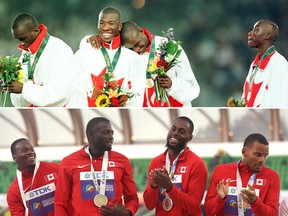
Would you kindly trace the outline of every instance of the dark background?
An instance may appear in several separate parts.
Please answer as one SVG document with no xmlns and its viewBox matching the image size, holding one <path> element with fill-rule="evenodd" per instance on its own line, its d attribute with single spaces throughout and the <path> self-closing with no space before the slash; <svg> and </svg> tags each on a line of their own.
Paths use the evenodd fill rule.
<svg viewBox="0 0 288 216">
<path fill-rule="evenodd" d="M 288 57 L 287 40 L 288 23 L 287 19 L 288 11 L 288 0 L 236 0 L 230 1 L 224 0 L 126 0 L 12 0 L 0 0 L 0 55 L 21 55 L 17 47 L 18 42 L 13 39 L 10 28 L 13 18 L 20 13 L 30 13 L 36 17 L 40 23 L 45 23 L 51 35 L 61 38 L 76 51 L 83 36 L 97 32 L 97 21 L 100 10 L 109 5 L 119 8 L 123 16 L 123 21 L 130 20 L 141 26 L 149 29 L 151 33 L 160 35 L 170 27 L 174 28 L 175 39 L 183 42 L 182 46 L 187 54 L 201 89 L 199 97 L 193 101 L 193 107 L 221 107 L 226 106 L 226 102 L 229 97 L 240 98 L 242 93 L 242 85 L 248 72 L 249 66 L 257 53 L 256 49 L 249 49 L 247 42 L 247 34 L 259 19 L 269 19 L 277 23 L 280 28 L 280 36 L 275 45 L 276 49 L 287 58 Z"/>
</svg>

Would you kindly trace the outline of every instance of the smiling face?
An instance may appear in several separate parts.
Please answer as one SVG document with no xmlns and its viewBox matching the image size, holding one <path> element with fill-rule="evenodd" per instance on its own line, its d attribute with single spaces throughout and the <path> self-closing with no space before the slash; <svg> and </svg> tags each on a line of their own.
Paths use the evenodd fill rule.
<svg viewBox="0 0 288 216">
<path fill-rule="evenodd" d="M 110 43 L 114 37 L 118 35 L 121 30 L 122 26 L 122 24 L 119 15 L 116 13 L 105 13 L 101 12 L 99 15 L 98 28 L 98 32 L 101 38 L 104 42 Z"/>
<path fill-rule="evenodd" d="M 18 164 L 18 169 L 22 171 L 25 170 L 33 169 L 35 167 L 36 159 L 36 153 L 35 153 L 33 145 L 27 140 L 20 140 L 16 145 L 12 156 L 14 161 Z"/>
<path fill-rule="evenodd" d="M 255 172 L 259 172 L 264 165 L 266 161 L 269 154 L 269 146 L 267 145 L 262 144 L 257 141 L 255 141 L 250 145 L 242 148 L 242 155 L 243 157 L 242 162 L 248 166 L 249 168 L 250 169 Z"/>
<path fill-rule="evenodd" d="M 167 142 L 166 147 L 167 145 L 168 149 L 179 151 L 180 151 L 185 148 L 188 142 L 192 140 L 193 137 L 192 132 L 190 126 L 188 122 L 182 119 L 176 119 L 173 123 L 171 128 L 168 133 L 167 138 Z"/>
</svg>

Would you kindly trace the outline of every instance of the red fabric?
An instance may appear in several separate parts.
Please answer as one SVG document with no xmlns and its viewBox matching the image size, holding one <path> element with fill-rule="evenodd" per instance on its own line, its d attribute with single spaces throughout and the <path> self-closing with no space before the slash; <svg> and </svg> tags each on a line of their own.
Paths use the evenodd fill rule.
<svg viewBox="0 0 288 216">
<path fill-rule="evenodd" d="M 255 99 L 260 89 L 263 82 L 262 82 L 255 84 L 254 79 L 253 82 L 251 92 L 251 96 L 248 102 L 248 98 L 249 82 L 246 79 L 244 86 L 244 99 L 247 105 L 247 107 L 253 107 Z M 260 64 L 257 72 L 255 73 L 263 73 L 270 60 L 270 59 L 275 52 L 275 51 L 262 60 L 258 52 L 252 64 L 252 69 L 254 69 L 260 61 Z M 254 105 L 258 107 L 261 106 L 259 105 L 261 104 Z M 264 88 L 268 89 L 268 85 Z M 257 74 L 256 75 L 257 77 Z"/>
<path fill-rule="evenodd" d="M 45 25 L 41 24 L 39 25 L 40 31 L 40 32 L 33 43 L 27 48 L 29 49 L 25 49 L 23 46 L 19 45 L 18 47 L 19 49 L 29 51 L 33 54 L 35 54 L 38 50 L 41 44 L 47 33 L 47 27 Z"/>
<path fill-rule="evenodd" d="M 245 102 L 247 105 L 247 107 L 252 107 L 254 106 L 254 102 L 257 95 L 261 87 L 263 82 L 261 82 L 257 84 L 254 83 L 254 80 L 253 83 L 253 84 L 251 92 L 251 96 L 249 100 L 248 100 L 247 96 L 248 98 L 249 87 L 249 83 L 247 82 L 245 82 L 244 91 L 244 98 Z M 261 104 L 257 105 L 260 106 L 260 105 Z"/>
<path fill-rule="evenodd" d="M 71 154 L 63 159 L 58 173 L 59 179 L 57 183 L 58 184 L 55 195 L 55 211 L 56 215 L 66 216 L 70 216 L 67 211 L 70 201 L 75 210 L 73 216 L 102 215 L 99 211 L 99 208 L 95 206 L 93 200 L 83 200 L 81 196 L 80 175 L 81 172 L 91 172 L 90 162 L 90 158 L 85 151 L 84 148 Z M 119 153 L 110 150 L 108 154 L 109 160 L 108 171 L 114 171 L 114 186 L 115 198 L 109 198 L 108 202 L 120 204 L 124 201 L 125 205 L 132 213 L 133 216 L 138 209 L 139 205 L 137 194 L 136 185 L 133 179 L 132 168 L 131 164 L 127 157 Z M 95 171 L 101 171 L 103 158 L 102 156 L 93 161 L 93 166 Z"/>
<path fill-rule="evenodd" d="M 32 190 L 54 182 L 57 187 L 57 176 L 59 165 L 60 164 L 49 162 L 40 162 L 40 165 L 35 177 L 34 180 L 32 187 L 28 190 L 30 191 Z M 7 195 L 7 201 L 11 215 L 16 216 L 21 216 L 25 215 L 25 208 L 22 201 L 18 184 L 17 178 L 14 178 L 14 179 L 8 190 Z M 22 173 L 22 177 L 23 187 L 24 190 L 30 186 L 32 180 L 33 174 L 33 173 L 23 171 Z M 52 174 L 56 178 L 52 180 L 48 180 L 46 176 Z M 55 212 L 52 212 L 48 214 L 45 214 L 45 216 L 53 216 Z M 31 212 L 29 210 L 29 216 L 31 216 Z"/>
<path fill-rule="evenodd" d="M 120 47 L 121 45 L 120 34 L 116 36 L 115 36 L 111 42 L 109 43 L 104 42 L 98 34 L 98 38 L 104 47 L 108 49 L 116 49 Z"/>
<path fill-rule="evenodd" d="M 155 90 L 153 86 L 152 88 L 146 88 L 146 90 L 144 94 L 143 107 L 169 107 L 167 103 L 166 102 L 162 105 L 161 106 L 161 101 L 156 101 L 156 97 L 153 102 L 152 97 L 153 99 L 152 95 L 155 94 Z M 168 96 L 168 98 L 170 102 L 170 107 L 183 107 L 183 104 L 177 101 L 177 100 L 170 96 Z M 150 104 L 150 106 L 147 105 Z"/>
<path fill-rule="evenodd" d="M 253 187 L 260 190 L 259 196 L 256 202 L 251 205 L 252 210 L 255 215 L 268 216 L 276 216 L 279 202 L 280 188 L 280 179 L 278 173 L 268 168 L 263 167 L 256 177 Z M 211 177 L 209 188 L 205 200 L 205 205 L 204 203 L 205 211 L 207 216 L 229 216 L 224 214 L 225 200 L 219 200 L 216 190 L 216 186 L 223 178 L 225 182 L 229 177 L 231 180 L 230 186 L 236 187 L 236 176 L 237 162 L 232 163 L 224 164 L 219 165 L 215 168 Z M 247 187 L 249 179 L 253 173 L 245 164 L 240 164 L 240 173 L 243 187 Z M 261 185 L 257 184 L 260 180 L 266 183 Z"/>
<path fill-rule="evenodd" d="M 145 28 L 141 28 L 141 30 L 147 37 L 149 41 L 149 44 L 151 44 L 147 47 L 145 52 L 150 53 L 151 48 L 152 44 L 152 34 Z"/>
<path fill-rule="evenodd" d="M 182 190 L 179 190 L 177 186 L 174 183 L 172 190 L 168 193 L 170 198 L 173 200 L 173 205 L 172 209 L 168 212 L 163 209 L 162 204 L 158 199 L 158 193 L 159 189 L 154 189 L 150 187 L 150 183 L 151 179 L 148 177 L 148 182 L 145 190 L 143 196 L 146 207 L 151 210 L 156 207 L 156 216 L 173 216 L 178 215 L 184 216 L 189 215 L 202 216 L 202 213 L 200 207 L 203 197 L 206 185 L 207 177 L 207 168 L 205 162 L 195 154 L 186 146 L 184 153 L 179 157 L 175 171 L 174 175 L 182 175 Z M 165 152 L 151 160 L 148 170 L 148 174 L 152 170 L 156 168 L 162 168 L 165 164 L 166 154 L 167 150 Z"/>
</svg>

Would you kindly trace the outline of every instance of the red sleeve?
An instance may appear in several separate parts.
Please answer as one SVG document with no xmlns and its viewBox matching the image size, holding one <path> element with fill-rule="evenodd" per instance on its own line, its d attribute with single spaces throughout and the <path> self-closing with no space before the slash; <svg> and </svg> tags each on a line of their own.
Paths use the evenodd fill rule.
<svg viewBox="0 0 288 216">
<path fill-rule="evenodd" d="M 184 192 L 178 189 L 175 185 L 173 186 L 171 191 L 169 192 L 168 193 L 170 197 L 174 200 L 175 204 L 177 203 L 179 205 L 188 212 L 198 212 L 200 208 L 202 200 L 204 195 L 207 179 L 208 172 L 207 169 L 206 165 L 203 161 L 199 159 L 193 166 L 191 169 L 189 183 L 187 192 Z"/>
<path fill-rule="evenodd" d="M 139 207 L 139 200 L 138 198 L 136 184 L 135 184 L 132 172 L 132 167 L 130 161 L 127 159 L 124 165 L 125 168 L 122 180 L 121 181 L 123 185 L 123 192 L 125 207 L 131 211 L 132 215 L 135 215 Z"/>
<path fill-rule="evenodd" d="M 226 202 L 225 199 L 222 200 L 218 198 L 216 187 L 219 181 L 219 178 L 217 177 L 218 173 L 218 167 L 216 167 L 212 174 L 209 186 L 205 199 L 204 207 L 205 209 L 206 215 L 209 216 L 222 215 L 220 214 L 224 212 L 225 202 Z"/>
<path fill-rule="evenodd" d="M 7 201 L 11 215 L 16 216 L 21 216 L 25 215 L 25 208 L 23 204 L 22 200 L 16 179 L 15 178 L 13 182 L 11 185 L 8 190 L 6 200 L 7 198 Z"/>
<path fill-rule="evenodd" d="M 279 174 L 273 171 L 272 173 L 269 173 L 269 179 L 271 179 L 271 182 L 269 182 L 267 194 L 265 196 L 264 200 L 258 197 L 255 203 L 254 203 L 250 205 L 252 209 L 253 213 L 255 213 L 255 215 L 268 216 L 276 216 L 279 202 L 280 192 L 280 179 Z"/>
<path fill-rule="evenodd" d="M 155 208 L 158 202 L 158 188 L 155 189 L 151 187 L 150 186 L 151 179 L 149 175 L 150 170 L 154 170 L 156 167 L 154 163 L 154 159 L 151 160 L 148 170 L 148 179 L 147 183 L 146 188 L 143 195 L 144 202 L 147 208 L 147 209 L 151 210 Z"/>
<path fill-rule="evenodd" d="M 60 216 L 69 216 L 69 212 L 71 211 L 71 203 L 70 205 L 71 199 L 71 193 L 72 187 L 70 178 L 68 174 L 62 164 L 61 164 L 59 168 L 58 175 L 57 185 L 55 193 L 55 198 L 54 202 L 55 208 L 55 215 Z"/>
</svg>

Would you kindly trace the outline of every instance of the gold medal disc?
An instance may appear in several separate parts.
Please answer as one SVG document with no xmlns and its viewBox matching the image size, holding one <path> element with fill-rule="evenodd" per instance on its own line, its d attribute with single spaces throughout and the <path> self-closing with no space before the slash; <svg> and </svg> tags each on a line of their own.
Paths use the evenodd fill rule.
<svg viewBox="0 0 288 216">
<path fill-rule="evenodd" d="M 94 198 L 94 204 L 98 207 L 100 207 L 107 204 L 108 202 L 108 198 L 103 194 L 97 194 Z"/>
<path fill-rule="evenodd" d="M 147 78 L 149 79 L 146 79 L 146 88 L 152 88 L 154 86 L 154 82 L 151 78 Z"/>
</svg>

